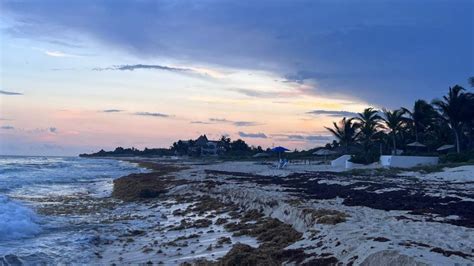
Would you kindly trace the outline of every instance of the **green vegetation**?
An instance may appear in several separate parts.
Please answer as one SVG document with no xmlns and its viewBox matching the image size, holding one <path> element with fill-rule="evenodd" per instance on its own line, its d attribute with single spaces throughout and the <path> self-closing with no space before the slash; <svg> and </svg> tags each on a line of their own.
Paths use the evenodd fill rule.
<svg viewBox="0 0 474 266">
<path fill-rule="evenodd" d="M 333 122 L 334 129 L 325 127 L 327 128 L 326 129 L 332 133 L 338 140 L 339 144 L 343 147 L 345 152 L 349 152 L 349 147 L 353 145 L 356 141 L 358 136 L 357 129 L 357 124 L 353 123 L 353 119 L 346 119 L 345 117 L 338 123 L 340 124 L 336 124 L 336 122 Z"/>
<path fill-rule="evenodd" d="M 409 155 L 439 155 L 437 149 L 443 145 L 454 145 L 455 154 L 450 154 L 449 147 L 442 152 L 447 154 L 441 157 L 442 163 L 458 163 L 474 161 L 474 93 L 468 92 L 458 84 L 448 90 L 448 94 L 441 99 L 434 99 L 431 104 L 423 100 L 417 100 L 412 109 L 402 108 L 394 110 L 389 110 L 384 108 L 380 111 L 371 107 L 366 109 L 355 118 L 343 118 L 339 123 L 333 122 L 333 128 L 326 128 L 336 137 L 336 143 L 328 144 L 327 147 L 353 155 L 350 162 L 368 164 L 377 161 L 380 155 L 387 154 L 398 154 L 403 153 Z M 474 76 L 469 80 L 474 86 Z"/>
<path fill-rule="evenodd" d="M 447 155 L 441 157 L 440 159 L 441 163 L 446 163 L 450 162 L 455 163 L 474 163 L 474 151 L 469 151 L 467 152 L 459 153 L 445 154 Z"/>
<path fill-rule="evenodd" d="M 151 149 L 145 148 L 144 150 L 140 150 L 133 147 L 129 148 L 118 147 L 113 151 L 104 151 L 103 149 L 98 152 L 89 154 L 80 154 L 79 157 L 128 157 L 139 156 L 144 157 L 161 156 L 174 155 L 169 149 L 161 148 L 155 148 Z"/>
</svg>

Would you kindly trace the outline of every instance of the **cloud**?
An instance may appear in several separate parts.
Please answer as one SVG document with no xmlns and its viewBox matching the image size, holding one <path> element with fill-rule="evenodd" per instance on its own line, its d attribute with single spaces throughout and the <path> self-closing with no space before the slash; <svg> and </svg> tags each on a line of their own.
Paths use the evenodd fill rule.
<svg viewBox="0 0 474 266">
<path fill-rule="evenodd" d="M 80 57 L 77 55 L 69 54 L 59 51 L 44 51 L 45 54 L 52 57 Z"/>
<path fill-rule="evenodd" d="M 199 121 L 192 121 L 189 123 L 194 124 L 213 124 L 211 122 Z"/>
<path fill-rule="evenodd" d="M 151 112 L 138 112 L 134 113 L 135 115 L 142 116 L 161 117 L 166 118 L 170 117 L 170 115 L 161 113 Z"/>
<path fill-rule="evenodd" d="M 310 71 L 300 70 L 295 73 L 291 74 L 286 74 L 285 76 L 285 80 L 282 82 L 297 82 L 295 83 L 303 84 L 306 80 L 313 79 L 322 80 L 330 77 L 332 76 L 327 73 L 313 72 Z"/>
<path fill-rule="evenodd" d="M 332 138 L 331 136 L 323 135 L 312 135 L 310 136 L 306 136 L 306 140 L 313 141 L 324 141 L 331 140 Z"/>
<path fill-rule="evenodd" d="M 92 68 L 93 71 L 124 71 L 147 70 L 155 70 L 172 72 L 189 76 L 207 79 L 218 79 L 223 77 L 227 74 L 224 72 L 219 70 L 206 68 L 188 67 L 176 67 L 161 65 L 139 64 L 132 65 L 116 65 L 108 67 L 100 67 Z"/>
<path fill-rule="evenodd" d="M 73 41 L 69 42 L 62 40 L 48 40 L 49 43 L 56 45 L 64 46 L 64 47 L 77 49 L 78 48 L 82 48 L 85 46 L 79 45 L 77 44 L 77 40 L 73 43 L 71 42 Z"/>
<path fill-rule="evenodd" d="M 132 65 L 116 65 L 109 67 L 98 67 L 91 69 L 94 71 L 124 71 L 147 70 L 154 70 L 172 72 L 189 76 L 207 79 L 211 78 L 212 79 L 221 77 L 223 75 L 216 71 L 209 69 L 192 68 L 178 67 L 174 67 L 162 65 L 137 64 L 136 64 Z"/>
<path fill-rule="evenodd" d="M 119 109 L 105 109 L 107 110 L 103 110 L 102 112 L 107 113 L 112 113 L 123 112 L 123 110 Z"/>
<path fill-rule="evenodd" d="M 195 2 L 181 1 L 73 1 L 45 0 L 41 1 L 4 1 L 1 8 L 7 19 L 17 22 L 7 25 L 5 32 L 11 36 L 41 40 L 46 37 L 57 40 L 67 40 L 71 36 L 86 36 L 83 40 L 104 44 L 107 49 L 123 51 L 124 55 L 139 58 L 167 58 L 180 62 L 192 62 L 197 64 L 266 71 L 274 73 L 291 82 L 311 84 L 312 93 L 346 95 L 372 103 L 394 107 L 410 103 L 415 98 L 438 96 L 433 88 L 446 88 L 461 77 L 469 77 L 473 61 L 465 59 L 474 57 L 472 31 L 472 1 L 463 0 L 452 3 L 448 1 L 431 1 L 429 5 L 422 1 L 401 1 L 394 6 L 393 1 L 313 1 L 309 0 L 295 1 L 204 1 Z M 252 97 L 269 97 L 269 95 L 240 91 Z M 286 17 L 282 21 L 282 9 Z"/>
<path fill-rule="evenodd" d="M 248 89 L 233 89 L 233 91 L 234 91 L 249 97 L 262 98 L 276 98 L 281 96 L 281 93 L 275 92 L 267 92 L 254 90 Z"/>
<path fill-rule="evenodd" d="M 210 123 L 211 122 L 220 123 L 231 123 L 233 122 L 224 118 L 209 118 Z"/>
<path fill-rule="evenodd" d="M 266 139 L 268 137 L 263 133 L 250 133 L 238 132 L 239 136 L 245 138 L 262 138 Z"/>
<path fill-rule="evenodd" d="M 262 125 L 263 124 L 255 122 L 247 121 L 237 121 L 233 122 L 233 126 L 234 125 L 238 127 L 246 127 Z"/>
<path fill-rule="evenodd" d="M 319 135 L 299 134 L 272 134 L 272 138 L 273 137 L 280 141 L 289 141 L 310 142 L 315 142 L 328 141 L 332 139 L 332 137 L 328 135 Z"/>
<path fill-rule="evenodd" d="M 51 135 L 55 135 L 59 133 L 59 132 L 58 128 L 54 127 L 49 127 L 45 128 L 34 128 L 32 129 L 18 128 L 17 131 L 28 135 L 44 135 L 46 134 Z"/>
<path fill-rule="evenodd" d="M 9 130 L 11 130 L 16 129 L 12 126 L 8 125 L 3 125 L 5 126 L 1 126 L 0 129 Z"/>
<path fill-rule="evenodd" d="M 304 140 L 305 138 L 305 136 L 299 135 L 287 135 L 287 138 L 291 140 Z"/>
<path fill-rule="evenodd" d="M 23 95 L 23 93 L 15 92 L 0 90 L 0 94 L 5 95 Z"/>
<path fill-rule="evenodd" d="M 124 71 L 131 71 L 143 69 L 161 70 L 165 71 L 178 72 L 191 72 L 189 73 L 195 72 L 191 69 L 187 68 L 182 68 L 159 65 L 134 64 L 136 65 L 116 65 L 111 67 L 101 68 L 95 68 L 92 70 L 99 71 L 115 70 Z"/>
<path fill-rule="evenodd" d="M 56 50 L 48 50 L 43 48 L 37 47 L 32 47 L 32 49 L 39 51 L 44 54 L 51 57 L 82 57 L 79 55 L 77 55 L 64 52 Z M 60 41 L 54 41 L 54 44 L 58 44 L 63 43 Z M 52 43 L 51 41 L 47 41 L 47 42 Z"/>
<path fill-rule="evenodd" d="M 209 118 L 209 121 L 212 123 L 216 123 L 216 124 L 220 123 L 231 124 L 237 127 L 247 127 L 261 125 L 263 124 L 261 123 L 250 121 L 235 121 L 229 120 L 225 118 Z"/>
<path fill-rule="evenodd" d="M 333 117 L 352 117 L 357 116 L 357 113 L 353 112 L 345 111 L 341 111 L 323 110 L 315 110 L 307 112 L 307 114 L 317 115 L 321 115 Z"/>
</svg>

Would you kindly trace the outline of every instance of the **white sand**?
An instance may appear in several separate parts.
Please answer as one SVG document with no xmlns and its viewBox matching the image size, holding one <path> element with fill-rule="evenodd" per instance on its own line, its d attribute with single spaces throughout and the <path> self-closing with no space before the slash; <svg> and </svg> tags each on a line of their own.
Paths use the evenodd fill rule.
<svg viewBox="0 0 474 266">
<path fill-rule="evenodd" d="M 425 180 L 445 181 L 460 182 L 474 182 L 474 165 L 466 165 L 458 167 L 450 168 L 444 168 L 442 172 L 438 172 L 426 174 L 422 174 L 418 172 L 404 172 L 399 175 L 416 177 Z"/>
<path fill-rule="evenodd" d="M 294 207 L 286 202 L 292 197 L 285 193 L 277 186 L 257 187 L 251 183 L 237 184 L 216 175 L 217 180 L 230 183 L 222 185 L 209 192 L 216 197 L 237 203 L 248 208 L 263 209 L 266 214 L 291 224 L 298 230 L 305 234 L 307 238 L 294 244 L 290 248 L 307 248 L 308 252 L 323 253 L 332 253 L 345 264 L 353 260 L 356 265 L 367 262 L 377 265 L 385 264 L 389 260 L 410 265 L 418 264 L 439 265 L 453 265 L 457 263 L 466 265 L 474 263 L 474 229 L 445 223 L 431 222 L 426 221 L 434 216 L 410 215 L 403 211 L 386 211 L 357 206 L 351 207 L 343 205 L 341 199 L 327 200 L 307 201 L 304 206 Z M 201 170 L 207 169 L 234 172 L 242 172 L 261 175 L 267 175 L 286 176 L 294 172 L 321 171 L 331 170 L 327 167 L 316 165 L 294 165 L 282 170 L 251 162 L 228 162 L 213 165 L 199 166 L 190 171 L 194 175 L 191 179 L 202 179 L 206 177 Z M 462 188 L 456 184 L 439 187 L 438 179 L 458 182 L 472 180 L 474 171 L 474 166 L 464 166 L 445 170 L 445 172 L 422 175 L 418 173 L 404 174 L 405 176 L 416 177 L 428 184 L 428 193 L 441 193 L 445 195 Z M 351 217 L 345 222 L 334 225 L 308 224 L 308 217 L 304 216 L 300 210 L 304 207 L 316 209 L 324 208 L 342 211 Z M 463 258 L 456 255 L 447 256 L 430 250 L 435 247 L 451 251 L 458 251 L 468 254 L 471 258 Z M 310 240 L 309 233 L 314 230 L 319 231 L 317 240 Z M 453 217 L 434 217 L 434 220 L 457 219 Z M 392 188 L 375 191 L 381 193 L 397 190 Z M 279 205 L 270 207 L 268 202 L 277 200 Z M 374 241 L 378 236 L 389 240 L 385 242 Z M 339 182 L 333 180 L 321 181 L 330 184 Z M 408 182 L 403 178 L 398 181 L 403 185 Z M 410 219 L 399 219 L 395 218 L 403 215 Z M 180 176 L 185 177 L 190 175 L 185 171 Z M 408 243 L 413 243 L 408 247 L 404 245 Z"/>
<path fill-rule="evenodd" d="M 175 204 L 170 208 L 166 207 L 163 202 L 131 204 L 115 211 L 116 215 L 114 230 L 106 232 L 100 232 L 101 237 L 106 239 L 99 245 L 103 248 L 100 252 L 101 257 L 94 262 L 101 264 L 135 264 L 150 261 L 157 263 L 161 262 L 166 265 L 178 265 L 183 262 L 201 258 L 215 260 L 225 255 L 235 243 L 239 242 L 253 246 L 257 246 L 256 239 L 246 236 L 234 237 L 220 225 L 212 225 L 206 228 L 190 228 L 183 230 L 169 230 L 168 226 L 177 226 L 184 217 L 171 214 L 178 209 L 185 209 L 191 204 Z M 232 238 L 232 244 L 225 244 L 221 247 L 207 250 L 210 244 L 215 245 L 219 237 L 228 237 Z M 175 245 L 166 244 L 180 237 L 193 235 L 198 233 L 199 237 L 177 241 Z M 126 236 L 130 231 L 139 229 L 145 231 L 144 235 Z M 209 212 L 202 216 L 188 217 L 190 220 L 203 219 Z M 215 221 L 219 218 L 230 218 L 223 214 L 209 220 Z M 107 239 L 114 240 L 106 244 Z M 126 241 L 133 238 L 133 242 Z"/>
<path fill-rule="evenodd" d="M 214 170 L 232 172 L 237 172 L 268 176 L 278 176 L 282 177 L 287 176 L 293 173 L 299 173 L 319 171 L 338 172 L 344 171 L 346 169 L 332 167 L 329 165 L 303 164 L 290 164 L 286 167 L 282 169 L 278 169 L 275 165 L 275 163 L 270 162 L 266 163 L 250 161 L 243 161 L 235 162 L 229 161 L 231 162 L 226 162 L 213 164 L 209 165 L 194 165 L 193 168 L 195 170 Z"/>
</svg>

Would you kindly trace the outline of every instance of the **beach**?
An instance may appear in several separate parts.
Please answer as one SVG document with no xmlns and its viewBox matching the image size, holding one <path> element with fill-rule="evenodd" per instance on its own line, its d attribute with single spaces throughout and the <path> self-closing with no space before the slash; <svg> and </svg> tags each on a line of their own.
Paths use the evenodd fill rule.
<svg viewBox="0 0 474 266">
<path fill-rule="evenodd" d="M 322 165 L 290 165 L 284 170 L 275 169 L 273 165 L 259 161 L 212 161 L 133 158 L 125 160 L 148 170 L 114 179 L 109 196 L 96 196 L 83 194 L 79 197 L 59 196 L 37 199 L 36 212 L 47 217 L 74 217 L 74 223 L 93 228 L 93 234 L 81 251 L 91 255 L 78 258 L 67 256 L 54 258 L 53 262 L 72 262 L 106 264 L 119 264 L 140 263 L 174 265 L 178 264 L 210 265 L 251 264 L 278 265 L 282 264 L 333 265 L 386 265 L 391 263 L 409 265 L 468 265 L 474 263 L 474 207 L 473 180 L 468 177 L 474 172 L 474 166 L 447 169 L 443 172 L 422 174 L 408 171 L 392 175 L 382 175 L 378 172 L 341 172 Z M 3 256 L 3 262 L 28 259 Z M 32 198 L 22 200 L 34 202 Z"/>
</svg>

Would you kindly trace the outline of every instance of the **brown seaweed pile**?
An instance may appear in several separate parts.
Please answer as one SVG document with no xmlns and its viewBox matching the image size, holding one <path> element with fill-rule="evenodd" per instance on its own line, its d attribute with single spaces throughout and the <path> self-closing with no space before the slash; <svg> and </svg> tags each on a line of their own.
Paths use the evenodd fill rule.
<svg viewBox="0 0 474 266">
<path fill-rule="evenodd" d="M 114 180 L 112 196 L 125 201 L 132 201 L 156 198 L 167 193 L 169 189 L 175 186 L 184 184 L 189 182 L 181 179 L 175 179 L 171 174 L 186 169 L 181 166 L 166 164 L 151 164 L 146 166 L 153 170 L 153 172 L 147 173 L 131 174 Z"/>
<path fill-rule="evenodd" d="M 447 219 L 443 221 L 430 220 L 436 222 L 443 222 L 465 227 L 474 228 L 474 192 L 460 189 L 450 191 L 454 196 L 438 196 L 428 193 L 433 187 L 433 183 L 397 176 L 367 176 L 344 173 L 322 172 L 294 173 L 284 178 L 272 176 L 264 176 L 246 173 L 206 170 L 207 176 L 227 176 L 228 180 L 239 182 L 248 182 L 263 186 L 268 185 L 279 185 L 285 188 L 287 192 L 298 194 L 300 198 L 322 200 L 340 198 L 344 199 L 343 204 L 349 206 L 363 206 L 375 209 L 408 211 L 412 214 L 419 215 L 459 216 L 459 219 Z M 328 184 L 319 182 L 328 179 L 341 182 L 341 184 Z M 442 186 L 451 186 L 450 182 L 444 182 Z M 344 182 L 351 183 L 345 186 Z M 357 189 L 362 186 L 365 189 Z"/>
</svg>

